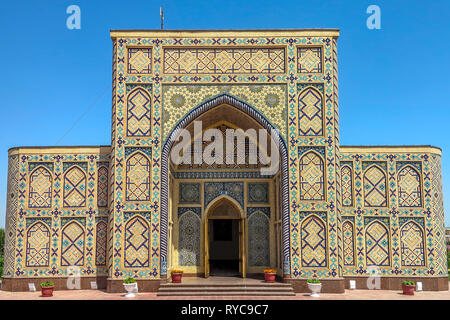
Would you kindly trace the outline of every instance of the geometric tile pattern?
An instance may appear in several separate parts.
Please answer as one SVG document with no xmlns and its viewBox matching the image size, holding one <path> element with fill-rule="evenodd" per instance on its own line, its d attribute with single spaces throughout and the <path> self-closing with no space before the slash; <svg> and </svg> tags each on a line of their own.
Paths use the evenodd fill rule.
<svg viewBox="0 0 450 320">
<path fill-rule="evenodd" d="M 380 207 L 387 206 L 387 189 L 386 176 L 384 172 L 377 166 L 373 166 L 365 171 L 364 176 L 364 205 L 367 207 Z"/>
<path fill-rule="evenodd" d="M 250 169 L 262 167 L 260 159 L 261 152 L 257 144 L 250 144 L 248 138 L 245 138 L 245 142 L 243 142 L 243 148 L 237 143 L 238 139 L 234 139 L 233 146 L 233 151 L 232 155 L 224 151 L 222 155 L 216 154 L 214 163 L 209 164 L 204 161 L 200 164 L 195 164 L 195 158 L 196 148 L 193 142 L 190 149 L 191 155 L 191 164 L 182 164 L 178 165 L 178 169 L 227 169 L 248 168 Z M 224 124 L 213 128 L 221 131 L 223 142 L 223 150 L 227 150 L 227 130 L 232 128 Z M 201 150 L 202 154 L 209 153 L 206 148 L 211 148 L 209 144 L 202 144 Z M 231 164 L 227 164 L 227 162 L 231 162 Z M 189 152 L 189 148 L 188 150 L 185 152 Z"/>
<path fill-rule="evenodd" d="M 138 152 L 129 157 L 126 163 L 126 201 L 150 201 L 150 177 L 151 165 L 149 159 L 143 154 Z"/>
<path fill-rule="evenodd" d="M 262 74 L 285 73 L 285 50 L 282 48 L 228 48 L 224 49 L 214 48 L 164 48 L 164 73 L 167 74 L 250 74 L 257 73 Z"/>
<path fill-rule="evenodd" d="M 342 200 L 342 205 L 345 207 L 349 207 L 353 206 L 353 185 L 352 170 L 350 166 L 346 165 L 341 167 L 341 178 Z"/>
<path fill-rule="evenodd" d="M 127 136 L 132 137 L 146 137 L 151 135 L 151 99 L 149 93 L 145 90 L 141 88 L 137 88 L 131 92 L 128 96 L 127 101 L 128 106 L 127 111 Z"/>
<path fill-rule="evenodd" d="M 248 262 L 249 266 L 270 266 L 270 245 L 269 241 L 270 237 L 269 229 L 270 223 L 269 218 L 263 213 L 258 211 L 251 214 L 248 219 Z"/>
<path fill-rule="evenodd" d="M 201 199 L 200 198 L 200 183 L 180 183 L 179 186 L 179 203 L 200 203 Z"/>
<path fill-rule="evenodd" d="M 423 233 L 421 228 L 414 222 L 410 221 L 404 225 L 401 229 L 400 235 L 401 241 L 401 254 L 402 266 L 406 266 L 415 267 L 425 266 L 424 245 Z"/>
<path fill-rule="evenodd" d="M 354 265 L 355 263 L 354 234 L 354 230 L 352 222 L 348 221 L 345 221 L 342 226 L 343 238 L 342 236 L 343 246 L 343 255 L 344 265 Z"/>
<path fill-rule="evenodd" d="M 100 166 L 98 170 L 98 175 L 97 179 L 98 183 L 97 190 L 97 203 L 98 207 L 106 207 L 108 203 L 108 169 L 104 166 Z"/>
<path fill-rule="evenodd" d="M 38 167 L 38 168 L 34 170 L 30 176 L 29 189 L 29 201 L 28 206 L 31 208 L 51 208 L 52 183 L 52 176 L 50 172 L 46 168 L 42 167 Z"/>
<path fill-rule="evenodd" d="M 389 234 L 387 229 L 381 222 L 375 221 L 368 226 L 366 230 L 365 236 L 366 240 L 366 256 L 367 266 L 389 266 Z"/>
<path fill-rule="evenodd" d="M 86 196 L 86 177 L 83 171 L 79 167 L 73 166 L 64 176 L 64 207 L 80 207 L 85 206 Z"/>
<path fill-rule="evenodd" d="M 326 255 L 327 251 L 326 230 L 325 224 L 319 218 L 314 215 L 312 215 L 303 221 L 301 228 L 301 245 L 302 267 L 327 267 L 327 259 Z"/>
<path fill-rule="evenodd" d="M 149 256 L 150 252 L 149 246 L 150 234 L 150 230 L 147 222 L 142 217 L 138 216 L 126 222 L 125 229 L 125 245 L 124 249 L 125 253 L 124 260 L 124 264 L 125 268 L 141 268 L 149 266 Z"/>
<path fill-rule="evenodd" d="M 407 165 L 398 173 L 398 187 L 399 207 L 421 207 L 421 189 L 420 176 L 416 169 L 411 166 Z"/>
<path fill-rule="evenodd" d="M 61 246 L 61 266 L 83 266 L 84 264 L 85 235 L 84 229 L 77 222 L 73 221 L 68 224 L 64 227 L 62 231 Z"/>
<path fill-rule="evenodd" d="M 45 224 L 41 222 L 37 222 L 28 229 L 27 236 L 26 263 L 26 267 L 44 267 L 48 266 L 49 262 L 50 244 L 50 233 L 49 229 Z"/>
<path fill-rule="evenodd" d="M 299 162 L 300 166 L 300 200 L 325 200 L 324 179 L 324 164 L 322 158 L 312 151 L 305 154 L 301 157 Z"/>
<path fill-rule="evenodd" d="M 36 277 L 62 277 L 67 270 L 60 265 L 62 225 L 68 226 L 72 217 L 84 218 L 85 234 L 85 256 L 82 274 L 87 276 L 106 275 L 114 279 L 121 279 L 129 276 L 156 279 L 167 272 L 167 204 L 165 196 L 165 141 L 179 121 L 199 112 L 195 108 L 216 100 L 236 101 L 234 106 L 247 105 L 246 109 L 238 108 L 263 123 L 268 122 L 279 129 L 286 146 L 286 163 L 282 175 L 283 217 L 282 239 L 283 251 L 283 270 L 292 277 L 305 279 L 315 276 L 325 279 L 339 278 L 343 275 L 364 276 L 366 265 L 366 246 L 364 225 L 370 227 L 374 222 L 385 223 L 390 233 L 390 265 L 380 268 L 384 276 L 446 276 L 447 270 L 444 237 L 444 215 L 442 201 L 441 158 L 436 152 L 408 152 L 387 148 L 377 151 L 361 148 L 353 153 L 339 151 L 339 123 L 336 39 L 331 36 L 266 36 L 243 33 L 242 36 L 222 35 L 218 32 L 214 37 L 198 35 L 184 37 L 181 32 L 179 38 L 161 36 L 136 38 L 126 36 L 113 39 L 113 111 L 111 159 L 106 155 L 80 153 L 68 148 L 67 152 L 32 151 L 11 151 L 8 178 L 6 251 L 5 274 L 19 278 Z M 284 50 L 283 73 L 215 73 L 199 65 L 198 70 L 204 69 L 207 73 L 183 74 L 164 74 L 164 49 L 263 49 L 270 48 Z M 319 212 L 327 228 L 327 267 L 302 268 L 301 222 L 306 219 L 300 212 Z M 144 212 L 143 217 L 152 231 L 148 241 L 149 266 L 145 268 L 124 268 L 125 226 L 127 215 Z M 322 148 L 322 152 L 317 151 L 323 161 L 325 201 L 305 201 L 300 199 L 300 149 Z M 146 148 L 153 151 L 149 156 L 149 202 L 126 201 L 126 159 L 136 152 L 126 153 L 133 148 Z M 140 87 L 146 90 L 151 100 L 151 133 L 144 137 L 127 137 L 127 96 Z M 38 218 L 51 219 L 49 230 L 54 235 L 50 245 L 49 267 L 26 267 L 27 232 Z M 321 93 L 323 104 L 323 134 L 319 136 L 308 135 L 300 136 L 299 94 L 309 86 Z M 422 220 L 423 243 L 426 266 L 412 267 L 402 265 L 401 248 L 401 229 L 406 218 Z M 46 167 L 53 176 L 51 208 L 37 209 L 29 208 L 29 174 L 40 166 Z M 402 163 L 410 163 L 420 175 L 421 207 L 400 207 L 398 174 L 403 167 Z M 86 199 L 84 208 L 64 206 L 64 173 L 77 163 L 86 175 Z M 365 205 L 364 174 L 371 164 L 377 163 L 386 176 L 386 205 L 373 207 Z M 109 238 L 107 266 L 95 266 L 97 216 L 105 219 L 108 214 L 110 219 L 108 226 Z M 109 202 L 111 207 L 97 207 L 97 162 L 111 160 Z M 353 219 L 355 251 L 354 266 L 345 266 L 343 258 L 343 224 L 339 214 Z M 342 161 L 352 162 L 353 207 L 341 206 L 340 173 Z M 236 173 L 235 172 L 207 172 L 218 182 Z M 217 72 L 226 72 L 223 62 L 218 60 L 219 68 Z M 313 53 L 312 46 L 322 49 L 309 57 L 306 51 Z M 365 220 L 370 217 L 388 219 L 387 223 L 380 219 Z M 210 58 L 197 57 L 204 63 Z M 219 188 L 221 193 L 231 191 Z"/>
<path fill-rule="evenodd" d="M 299 95 L 299 108 L 298 112 L 299 116 L 299 136 L 323 136 L 323 102 L 321 93 L 315 89 L 311 87 L 306 87 Z"/>
<path fill-rule="evenodd" d="M 127 72 L 130 74 L 148 74 L 152 72 L 152 52 L 151 48 L 128 48 L 128 68 Z"/>
<path fill-rule="evenodd" d="M 106 265 L 106 261 L 107 233 L 107 225 L 105 221 L 101 221 L 97 223 L 96 230 L 96 265 Z"/>
<path fill-rule="evenodd" d="M 298 67 L 298 73 L 322 73 L 322 47 L 301 47 L 297 49 Z"/>
<path fill-rule="evenodd" d="M 19 187 L 18 181 L 19 179 L 19 155 L 10 155 L 8 161 L 8 165 L 7 198 L 5 233 L 4 256 L 4 263 L 3 276 L 13 276 L 15 269 L 16 240 L 17 220 L 18 201 Z"/>
<path fill-rule="evenodd" d="M 179 258 L 178 256 L 180 266 L 200 266 L 200 253 L 201 223 L 200 219 L 197 214 L 191 211 L 182 214 L 179 220 L 179 246 L 178 250 Z"/>
<path fill-rule="evenodd" d="M 269 186 L 267 182 L 262 182 L 264 183 L 248 183 L 248 202 L 251 203 L 268 203 L 269 201 Z"/>
<path fill-rule="evenodd" d="M 164 106 L 162 113 L 163 132 L 162 136 L 163 142 L 167 139 L 172 129 L 180 119 L 182 119 L 194 108 L 204 103 L 212 98 L 225 94 L 235 97 L 239 100 L 248 104 L 263 114 L 279 132 L 282 137 L 286 139 L 287 124 L 288 112 L 287 108 L 288 102 L 286 94 L 286 85 L 280 84 L 241 84 L 237 85 L 227 84 L 192 84 L 188 85 L 185 84 L 181 85 L 163 85 L 162 99 Z"/>
<path fill-rule="evenodd" d="M 234 182 L 204 182 L 204 203 L 205 209 L 211 201 L 220 196 L 224 194 L 227 195 L 235 200 L 240 204 L 243 209 L 244 207 L 244 183 L 238 181 Z"/>
</svg>

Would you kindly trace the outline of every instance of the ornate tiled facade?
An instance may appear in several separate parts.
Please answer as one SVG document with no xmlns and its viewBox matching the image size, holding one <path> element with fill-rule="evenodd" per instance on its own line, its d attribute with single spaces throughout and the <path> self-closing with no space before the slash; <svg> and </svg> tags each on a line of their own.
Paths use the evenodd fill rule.
<svg viewBox="0 0 450 320">
<path fill-rule="evenodd" d="M 244 249 L 249 272 L 260 273 L 265 266 L 274 268 L 288 281 L 302 281 L 314 277 L 343 285 L 344 278 L 367 278 L 367 267 L 374 265 L 379 266 L 383 277 L 418 277 L 436 279 L 447 275 L 444 240 L 441 168 L 441 150 L 431 147 L 342 147 L 339 142 L 337 55 L 338 30 L 276 30 L 272 31 L 157 31 L 112 31 L 113 49 L 113 78 L 111 147 L 91 147 L 12 148 L 9 152 L 4 282 L 30 278 L 66 278 L 70 267 L 79 266 L 82 277 L 108 277 L 108 290 L 114 290 L 112 283 L 128 277 L 157 282 L 166 280 L 169 268 L 183 268 L 189 273 L 201 274 L 205 269 L 205 233 L 209 211 L 223 200 L 228 202 L 244 223 L 242 233 L 246 235 Z M 202 116 L 214 128 L 234 127 L 233 120 L 260 128 L 279 129 L 280 171 L 272 176 L 261 175 L 259 166 L 242 165 L 237 167 L 175 166 L 170 163 L 169 154 L 179 130 Z M 219 109 L 228 119 L 215 119 L 209 115 Z"/>
</svg>

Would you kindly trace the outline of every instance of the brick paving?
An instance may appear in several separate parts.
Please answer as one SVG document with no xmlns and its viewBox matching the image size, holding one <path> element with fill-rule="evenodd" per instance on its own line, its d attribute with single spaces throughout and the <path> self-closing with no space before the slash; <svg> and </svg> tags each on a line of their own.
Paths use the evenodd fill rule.
<svg viewBox="0 0 450 320">
<path fill-rule="evenodd" d="M 318 298 L 313 298 L 305 293 L 300 293 L 290 297 L 237 296 L 210 296 L 206 297 L 202 296 L 190 297 L 162 297 L 156 296 L 156 293 L 138 293 L 135 298 L 128 298 L 124 297 L 125 293 L 107 293 L 102 290 L 65 290 L 61 291 L 55 291 L 53 297 L 49 298 L 40 297 L 41 292 L 12 292 L 0 291 L 0 300 L 450 300 L 450 291 L 432 291 L 416 292 L 414 296 L 404 296 L 401 291 L 381 290 L 348 290 L 343 294 L 323 294 Z"/>
</svg>

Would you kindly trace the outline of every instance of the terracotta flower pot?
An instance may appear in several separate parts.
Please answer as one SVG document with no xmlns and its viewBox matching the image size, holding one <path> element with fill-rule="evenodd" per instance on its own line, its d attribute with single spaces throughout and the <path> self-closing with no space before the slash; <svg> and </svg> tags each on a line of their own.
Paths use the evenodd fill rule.
<svg viewBox="0 0 450 320">
<path fill-rule="evenodd" d="M 414 295 L 415 285 L 408 285 L 402 284 L 402 286 L 403 294 L 408 295 Z"/>
<path fill-rule="evenodd" d="M 264 273 L 265 278 L 265 282 L 268 283 L 274 283 L 276 278 L 276 273 Z"/>
<path fill-rule="evenodd" d="M 182 277 L 183 274 L 181 273 L 171 273 L 172 281 L 172 283 L 181 283 Z"/>
<path fill-rule="evenodd" d="M 53 292 L 54 286 L 48 287 L 41 287 L 41 296 L 44 297 L 51 297 L 53 296 Z"/>
</svg>

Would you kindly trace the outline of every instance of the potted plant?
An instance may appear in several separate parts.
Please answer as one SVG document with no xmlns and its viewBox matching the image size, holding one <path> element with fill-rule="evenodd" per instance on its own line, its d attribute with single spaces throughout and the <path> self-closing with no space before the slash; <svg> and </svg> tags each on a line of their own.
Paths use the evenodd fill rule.
<svg viewBox="0 0 450 320">
<path fill-rule="evenodd" d="M 264 272 L 265 282 L 268 283 L 274 283 L 275 281 L 277 271 L 274 269 L 265 269 Z"/>
<path fill-rule="evenodd" d="M 308 279 L 307 282 L 308 287 L 311 291 L 311 297 L 319 297 L 320 292 L 321 290 L 321 286 L 322 286 L 319 279 Z"/>
<path fill-rule="evenodd" d="M 42 297 L 52 297 L 53 295 L 54 283 L 51 281 L 47 281 L 49 282 L 44 282 L 40 284 L 41 286 L 41 291 Z"/>
<path fill-rule="evenodd" d="M 411 281 L 404 281 L 403 280 L 402 285 L 403 294 L 408 295 L 414 295 L 415 286 L 415 282 Z"/>
<path fill-rule="evenodd" d="M 172 270 L 171 271 L 172 283 L 181 283 L 183 272 L 183 270 L 179 269 L 174 269 Z"/>
<path fill-rule="evenodd" d="M 135 279 L 133 278 L 128 278 L 123 281 L 123 283 L 124 287 L 127 292 L 128 293 L 124 296 L 127 297 L 135 297 L 135 293 L 137 292 L 137 283 Z"/>
</svg>

